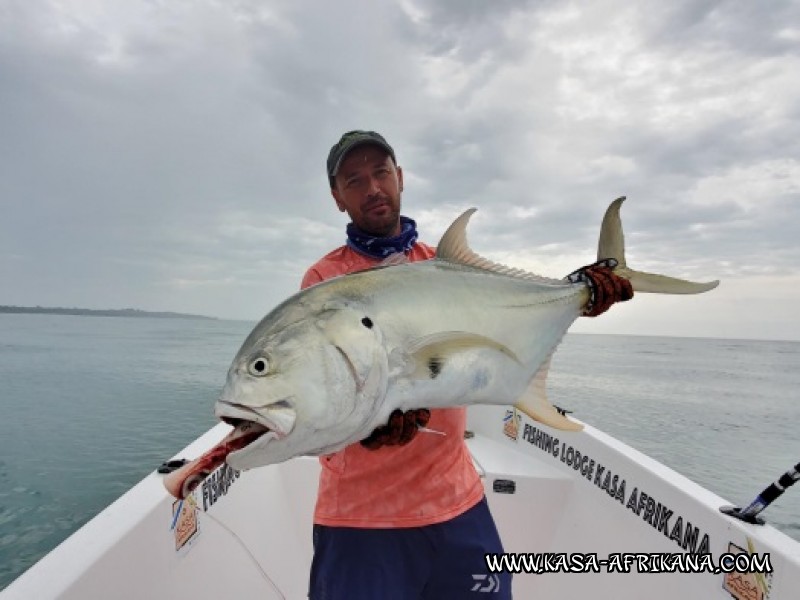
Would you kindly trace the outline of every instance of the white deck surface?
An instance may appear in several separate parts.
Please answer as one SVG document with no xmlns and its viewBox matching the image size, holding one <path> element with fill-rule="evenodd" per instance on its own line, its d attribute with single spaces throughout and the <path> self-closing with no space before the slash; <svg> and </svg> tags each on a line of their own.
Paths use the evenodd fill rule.
<svg viewBox="0 0 800 600">
<path fill-rule="evenodd" d="M 590 428 L 580 434 L 557 432 L 522 419 L 516 442 L 502 433 L 503 408 L 470 409 L 470 427 L 478 432 L 468 443 L 485 483 L 487 495 L 507 552 L 592 552 L 603 558 L 614 552 L 684 552 L 680 544 L 659 528 L 659 518 L 647 517 L 647 504 L 627 507 L 635 487 L 638 501 L 644 491 L 658 511 L 671 511 L 661 528 L 673 533 L 680 517 L 682 532 L 696 527 L 698 544 L 707 535 L 710 553 L 715 559 L 732 544 L 745 549 L 751 544 L 757 553 L 770 552 L 775 573 L 760 580 L 753 575 L 739 577 L 733 584 L 761 586 L 740 597 L 758 600 L 797 600 L 800 587 L 800 544 L 772 528 L 747 525 L 719 514 L 718 507 L 729 503 L 649 458 Z M 190 542 L 176 551 L 175 532 L 170 530 L 174 502 L 163 489 L 160 476 L 153 473 L 0 593 L 1 600 L 59 598 L 280 598 L 254 563 L 253 556 L 286 599 L 305 599 L 311 555 L 311 521 L 319 464 L 310 458 L 242 473 L 212 505 L 199 487 L 195 494 L 199 529 Z M 629 573 L 519 574 L 513 579 L 516 599 L 545 598 L 671 599 L 730 600 L 723 574 L 640 573 Z M 229 428 L 220 424 L 177 455 L 191 459 L 222 437 Z M 523 437 L 533 428 L 559 439 L 559 457 L 540 448 Z M 594 460 L 592 478 L 561 461 L 561 454 L 569 448 L 585 457 L 584 472 Z M 609 470 L 626 486 L 616 497 L 601 485 Z M 514 481 L 514 494 L 495 493 L 492 486 L 497 479 Z M 604 475 L 596 479 L 597 469 L 602 465 Z"/>
</svg>

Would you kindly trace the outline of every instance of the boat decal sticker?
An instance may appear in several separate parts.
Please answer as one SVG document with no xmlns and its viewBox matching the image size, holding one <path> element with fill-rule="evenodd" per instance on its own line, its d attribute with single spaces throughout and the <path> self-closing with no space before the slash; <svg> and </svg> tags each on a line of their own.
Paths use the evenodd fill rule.
<svg viewBox="0 0 800 600">
<path fill-rule="evenodd" d="M 577 472 L 608 497 L 674 542 L 685 551 L 693 553 L 704 554 L 708 553 L 711 546 L 710 536 L 682 515 L 677 514 L 665 504 L 658 500 L 644 489 L 615 472 L 575 446 L 570 445 L 540 428 L 526 422 L 522 429 L 522 439 Z"/>
<path fill-rule="evenodd" d="M 772 581 L 772 572 L 765 573 L 757 572 L 746 572 L 741 569 L 724 574 L 722 587 L 736 600 L 769 600 Z M 727 552 L 732 555 L 744 554 L 755 558 L 755 546 L 751 538 L 747 537 L 748 550 L 729 541 Z"/>
<path fill-rule="evenodd" d="M 240 478 L 240 472 L 231 468 L 228 464 L 224 464 L 210 474 L 185 500 L 176 500 L 172 505 L 172 509 L 170 530 L 174 536 L 175 550 L 183 552 L 200 534 L 199 511 L 207 512 L 209 508 L 227 494 L 234 482 Z"/>
<path fill-rule="evenodd" d="M 199 535 L 199 527 L 196 502 L 191 494 L 184 500 L 176 500 L 172 506 L 173 522 L 172 530 L 174 534 L 175 550 L 178 551 L 185 547 Z"/>
<path fill-rule="evenodd" d="M 509 438 L 514 441 L 518 441 L 519 427 L 521 420 L 521 416 L 515 407 L 514 408 L 507 410 L 503 420 L 503 433 Z"/>
</svg>

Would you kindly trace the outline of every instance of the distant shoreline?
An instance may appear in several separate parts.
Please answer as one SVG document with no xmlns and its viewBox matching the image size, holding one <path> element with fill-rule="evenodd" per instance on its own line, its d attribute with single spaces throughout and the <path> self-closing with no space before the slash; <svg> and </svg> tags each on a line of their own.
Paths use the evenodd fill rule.
<svg viewBox="0 0 800 600">
<path fill-rule="evenodd" d="M 130 308 L 122 309 L 95 309 L 48 307 L 29 307 L 0 305 L 0 314 L 44 314 L 57 315 L 80 316 L 121 317 L 148 318 L 176 318 L 185 319 L 218 320 L 214 317 L 173 312 L 153 312 Z"/>
</svg>

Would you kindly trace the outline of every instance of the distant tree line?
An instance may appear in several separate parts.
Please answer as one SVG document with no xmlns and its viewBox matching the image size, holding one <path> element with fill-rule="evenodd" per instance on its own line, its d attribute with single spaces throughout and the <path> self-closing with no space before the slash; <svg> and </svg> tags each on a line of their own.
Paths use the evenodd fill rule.
<svg viewBox="0 0 800 600">
<path fill-rule="evenodd" d="M 0 305 L 0 313 L 27 314 L 43 314 L 89 316 L 122 317 L 161 318 L 206 319 L 214 319 L 214 318 L 201 315 L 188 314 L 173 312 L 153 312 L 130 308 L 122 309 L 105 309 L 99 310 L 78 308 L 44 307 L 39 306 L 31 307 Z"/>
</svg>

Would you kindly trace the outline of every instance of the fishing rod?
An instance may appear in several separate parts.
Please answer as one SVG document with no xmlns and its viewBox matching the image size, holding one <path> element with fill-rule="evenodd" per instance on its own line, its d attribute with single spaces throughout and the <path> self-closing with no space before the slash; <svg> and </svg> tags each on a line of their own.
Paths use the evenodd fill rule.
<svg viewBox="0 0 800 600">
<path fill-rule="evenodd" d="M 768 507 L 775 500 L 782 495 L 785 490 L 800 479 L 800 462 L 787 471 L 776 481 L 771 484 L 760 493 L 749 505 L 744 508 L 729 506 L 720 507 L 720 511 L 725 514 L 739 519 L 749 523 L 763 525 L 766 521 L 757 515 Z"/>
</svg>

